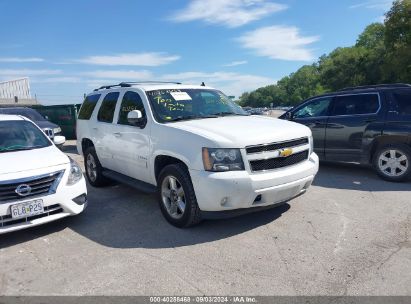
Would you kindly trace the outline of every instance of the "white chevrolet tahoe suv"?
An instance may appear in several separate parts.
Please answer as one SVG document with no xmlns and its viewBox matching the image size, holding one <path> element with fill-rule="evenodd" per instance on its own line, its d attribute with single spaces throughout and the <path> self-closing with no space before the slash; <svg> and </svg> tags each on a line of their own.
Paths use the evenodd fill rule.
<svg viewBox="0 0 411 304">
<path fill-rule="evenodd" d="M 104 186 L 108 180 L 115 180 L 146 191 L 158 191 L 161 211 L 169 222 L 178 227 L 187 227 L 195 224 L 204 218 L 214 218 L 254 211 L 276 205 L 304 193 L 311 184 L 318 170 L 318 157 L 313 151 L 311 130 L 303 125 L 262 116 L 251 116 L 219 90 L 204 86 L 183 85 L 178 83 L 139 82 L 105 86 L 95 90 L 87 96 L 80 110 L 77 123 L 77 150 L 84 155 L 86 174 L 91 186 Z"/>
<path fill-rule="evenodd" d="M 85 180 L 80 167 L 72 160 L 57 148 L 55 144 L 64 144 L 65 138 L 61 136 L 54 136 L 54 144 L 37 125 L 23 116 L 0 114 L 0 234 L 35 226 L 65 217 L 81 213 L 87 205 L 87 192 Z"/>
</svg>

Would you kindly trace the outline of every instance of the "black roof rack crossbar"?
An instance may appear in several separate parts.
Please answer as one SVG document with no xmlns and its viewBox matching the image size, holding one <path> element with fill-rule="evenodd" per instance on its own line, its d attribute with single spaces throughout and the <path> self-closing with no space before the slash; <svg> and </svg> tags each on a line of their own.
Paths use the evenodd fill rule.
<svg viewBox="0 0 411 304">
<path fill-rule="evenodd" d="M 140 81 L 136 82 L 122 82 L 118 84 L 108 85 L 102 86 L 96 89 L 93 90 L 96 91 L 104 89 L 110 89 L 114 87 L 131 87 L 132 85 L 145 84 L 183 84 L 180 82 L 162 81 Z"/>
<path fill-rule="evenodd" d="M 360 90 L 369 89 L 388 88 L 407 88 L 411 87 L 411 85 L 410 84 L 400 83 L 396 83 L 392 84 L 387 84 L 369 85 L 362 86 L 350 87 L 345 88 L 338 90 L 341 91 Z"/>
<path fill-rule="evenodd" d="M 182 84 L 181 82 L 165 81 L 137 81 L 135 82 L 122 82 L 118 85 L 123 86 L 129 86 L 139 84 Z"/>
</svg>

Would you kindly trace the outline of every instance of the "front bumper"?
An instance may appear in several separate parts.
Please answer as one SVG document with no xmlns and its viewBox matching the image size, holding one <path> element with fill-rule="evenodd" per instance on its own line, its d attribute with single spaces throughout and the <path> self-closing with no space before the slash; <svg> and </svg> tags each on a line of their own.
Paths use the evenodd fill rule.
<svg viewBox="0 0 411 304">
<path fill-rule="evenodd" d="M 79 181 L 76 184 L 68 186 L 67 183 L 68 172 L 67 169 L 57 188 L 56 193 L 47 195 L 32 197 L 16 201 L 12 201 L 0 202 L 0 234 L 11 232 L 36 226 L 57 220 L 65 217 L 79 214 L 87 207 L 87 191 L 85 179 L 84 177 Z M 45 208 L 45 212 L 39 216 L 35 216 L 27 218 L 13 219 L 11 217 L 11 210 L 10 206 L 13 205 L 31 201 L 41 199 Z"/>
<path fill-rule="evenodd" d="M 246 171 L 212 172 L 190 170 L 190 173 L 195 191 L 197 200 L 200 210 L 204 212 L 223 211 L 247 208 L 254 208 L 275 205 L 289 200 L 305 192 L 309 187 L 318 171 L 319 161 L 318 156 L 313 152 L 308 160 L 296 165 L 270 171 L 252 174 Z"/>
</svg>

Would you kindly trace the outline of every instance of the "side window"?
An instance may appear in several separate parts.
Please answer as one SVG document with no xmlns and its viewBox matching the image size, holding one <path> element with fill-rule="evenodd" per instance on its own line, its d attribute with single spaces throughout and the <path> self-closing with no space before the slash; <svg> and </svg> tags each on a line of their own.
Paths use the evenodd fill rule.
<svg viewBox="0 0 411 304">
<path fill-rule="evenodd" d="M 78 119 L 83 120 L 89 120 L 92 114 L 97 102 L 99 99 L 101 95 L 102 94 L 94 94 L 96 95 L 91 95 L 86 97 L 81 107 L 80 111 L 78 115 Z"/>
<path fill-rule="evenodd" d="M 294 113 L 294 118 L 306 118 L 315 117 L 328 116 L 328 110 L 330 106 L 332 98 L 333 97 L 328 97 L 330 98 L 326 98 L 316 99 L 310 102 L 298 110 Z"/>
<path fill-rule="evenodd" d="M 118 124 L 127 125 L 129 125 L 127 118 L 128 113 L 133 110 L 139 110 L 143 113 L 142 114 L 144 118 L 146 115 L 142 100 L 140 96 L 137 92 L 129 91 L 124 94 L 121 105 L 119 113 Z"/>
<path fill-rule="evenodd" d="M 411 91 L 400 91 L 392 94 L 393 95 L 392 106 L 392 111 L 393 111 L 397 112 L 399 116 L 411 115 Z"/>
<path fill-rule="evenodd" d="M 332 116 L 351 115 L 366 114 L 373 114 L 377 112 L 379 108 L 379 99 L 377 94 L 358 94 L 360 95 L 355 95 L 339 96 L 335 98 L 334 107 L 333 111 Z"/>
<path fill-rule="evenodd" d="M 100 107 L 97 117 L 98 121 L 103 122 L 112 123 L 115 109 L 118 97 L 119 97 L 119 92 L 111 92 L 106 95 L 103 100 Z"/>
</svg>

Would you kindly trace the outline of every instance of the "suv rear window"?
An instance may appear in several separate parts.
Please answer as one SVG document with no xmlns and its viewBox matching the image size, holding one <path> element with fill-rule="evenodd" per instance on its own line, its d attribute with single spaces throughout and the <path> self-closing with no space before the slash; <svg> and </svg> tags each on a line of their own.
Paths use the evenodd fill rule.
<svg viewBox="0 0 411 304">
<path fill-rule="evenodd" d="M 117 101 L 119 96 L 119 92 L 111 92 L 106 95 L 100 107 L 97 117 L 98 121 L 103 122 L 111 123 L 113 121 L 114 113 Z"/>
<path fill-rule="evenodd" d="M 395 111 L 397 111 L 399 115 L 411 115 L 411 91 L 401 91 L 399 92 L 393 93 L 394 101 L 394 105 Z"/>
<path fill-rule="evenodd" d="M 377 112 L 379 108 L 380 104 L 379 103 L 379 99 L 377 94 L 360 94 L 356 95 L 337 96 L 335 100 L 333 109 L 332 116 L 350 115 L 367 114 L 373 114 Z"/>
<path fill-rule="evenodd" d="M 78 119 L 85 120 L 89 120 L 92 114 L 97 102 L 99 99 L 101 95 L 102 94 L 94 94 L 96 95 L 91 95 L 86 97 L 81 107 L 80 111 L 78 115 Z"/>
</svg>

